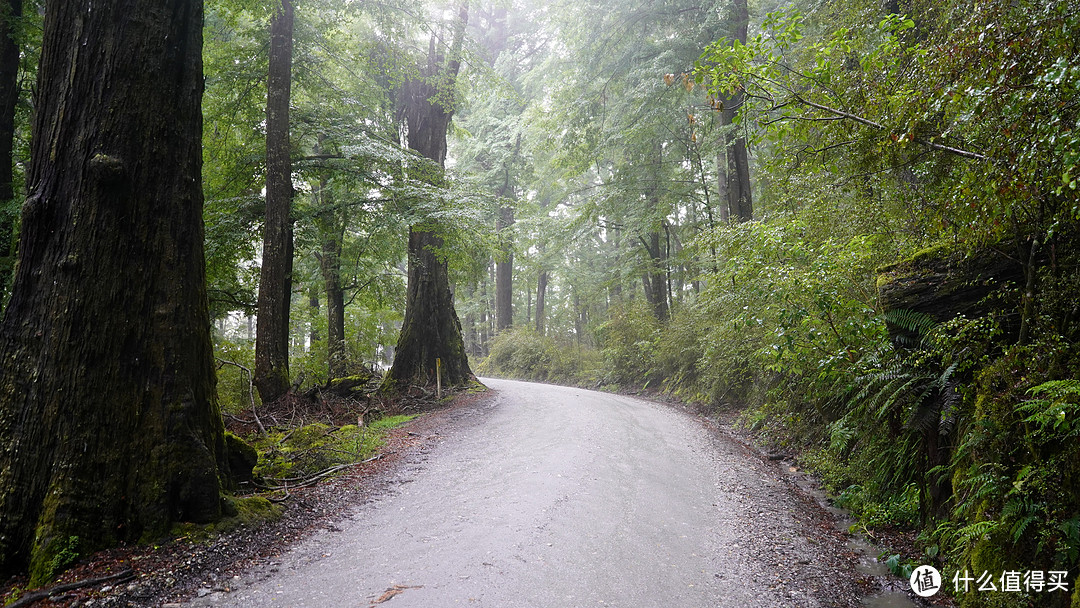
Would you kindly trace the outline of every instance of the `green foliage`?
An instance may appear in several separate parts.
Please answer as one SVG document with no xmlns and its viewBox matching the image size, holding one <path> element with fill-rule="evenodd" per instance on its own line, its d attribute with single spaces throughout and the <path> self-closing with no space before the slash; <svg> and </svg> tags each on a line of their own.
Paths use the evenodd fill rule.
<svg viewBox="0 0 1080 608">
<path fill-rule="evenodd" d="M 215 332 L 214 348 L 217 365 L 217 391 L 219 408 L 226 414 L 235 414 L 252 406 L 257 393 L 252 390 L 252 381 L 251 372 L 254 368 L 254 350 L 253 341 L 238 337 L 232 340 L 222 332 Z"/>
<path fill-rule="evenodd" d="M 606 382 L 632 386 L 648 386 L 659 379 L 655 369 L 655 358 L 657 342 L 661 339 L 660 325 L 647 304 L 641 299 L 637 299 L 622 307 L 611 312 L 611 318 L 596 329 L 596 340 L 606 365 Z"/>
<path fill-rule="evenodd" d="M 492 342 L 489 355 L 476 366 L 476 373 L 482 375 L 492 375 L 519 379 L 575 385 L 594 385 L 597 381 L 602 365 L 594 351 L 569 343 L 559 341 L 549 336 L 540 336 L 528 328 L 513 328 L 498 334 Z"/>
<path fill-rule="evenodd" d="M 274 483 L 286 484 L 301 481 L 337 465 L 359 462 L 374 455 L 383 444 L 386 431 L 410 420 L 416 416 L 400 415 L 380 419 L 364 426 L 350 425 L 338 427 L 320 423 L 314 423 L 291 429 L 273 429 L 265 436 L 256 436 L 248 438 L 260 453 L 259 463 L 255 469 L 255 475 Z"/>
<path fill-rule="evenodd" d="M 912 573 L 919 564 L 909 558 L 904 560 L 900 554 L 882 554 L 879 558 L 890 571 L 899 578 L 906 580 L 910 579 Z"/>
<path fill-rule="evenodd" d="M 1051 380 L 1030 388 L 1028 394 L 1039 398 L 1030 400 L 1018 407 L 1018 411 L 1027 416 L 1022 421 L 1035 426 L 1036 441 L 1063 441 L 1076 436 L 1080 431 L 1080 390 L 1080 380 L 1068 379 L 1066 380 Z"/>
</svg>

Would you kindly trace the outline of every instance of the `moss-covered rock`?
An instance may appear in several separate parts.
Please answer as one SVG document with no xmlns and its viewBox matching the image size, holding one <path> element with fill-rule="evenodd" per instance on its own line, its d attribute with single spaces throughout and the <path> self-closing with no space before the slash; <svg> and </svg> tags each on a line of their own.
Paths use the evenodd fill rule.
<svg viewBox="0 0 1080 608">
<path fill-rule="evenodd" d="M 974 254 L 966 255 L 940 246 L 923 250 L 906 260 L 879 269 L 877 283 L 879 304 L 883 312 L 898 311 L 909 311 L 926 315 L 938 323 L 962 315 L 972 318 L 981 316 L 1002 308 L 1001 302 L 995 302 L 991 296 L 1005 293 L 1023 282 L 1023 268 L 1018 262 L 993 248 Z M 889 323 L 890 334 L 895 338 L 911 332 L 901 324 Z"/>
<path fill-rule="evenodd" d="M 225 438 L 229 467 L 229 478 L 230 486 L 234 488 L 243 483 L 253 481 L 253 471 L 258 462 L 258 452 L 254 447 L 232 433 L 226 433 Z"/>
</svg>

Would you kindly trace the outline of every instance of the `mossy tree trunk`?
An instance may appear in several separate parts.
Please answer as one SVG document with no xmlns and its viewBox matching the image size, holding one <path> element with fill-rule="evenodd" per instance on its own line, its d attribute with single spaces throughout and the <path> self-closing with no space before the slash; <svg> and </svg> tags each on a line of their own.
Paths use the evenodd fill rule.
<svg viewBox="0 0 1080 608">
<path fill-rule="evenodd" d="M 406 385 L 428 385 L 436 382 L 437 359 L 441 360 L 443 385 L 465 385 L 472 377 L 464 346 L 461 327 L 450 290 L 447 262 L 437 256 L 443 245 L 443 238 L 428 227 L 412 226 L 409 231 L 406 311 L 386 385 L 387 389 L 399 389 Z M 438 54 L 436 40 L 432 37 L 427 64 L 418 77 L 407 80 L 401 87 L 401 108 L 406 121 L 408 147 L 434 163 L 439 171 L 443 170 L 447 149 L 447 130 L 453 113 L 455 81 L 460 67 L 461 46 L 468 15 L 468 2 L 463 2 L 459 8 L 448 56 Z"/>
<path fill-rule="evenodd" d="M 292 179 L 291 174 L 289 112 L 293 34 L 293 8 L 291 0 L 281 0 L 275 4 L 271 25 L 267 94 L 267 133 L 266 137 L 267 169 L 266 206 L 257 318 L 254 382 L 264 403 L 276 400 L 290 389 L 289 359 L 289 338 L 293 259 Z"/>
<path fill-rule="evenodd" d="M 162 533 L 176 520 L 204 522 L 220 516 L 219 473 L 227 470 L 222 422 L 217 406 L 204 266 L 201 181 L 202 3 L 188 0 L 62 0 L 47 5 L 33 134 L 34 145 L 13 294 L 0 326 L 0 573 L 30 568 L 33 584 L 48 579 L 58 553 L 74 541 L 81 552 Z"/>
<path fill-rule="evenodd" d="M 3 304 L 5 291 L 10 281 L 14 265 L 12 246 L 14 236 L 15 216 L 14 210 L 7 207 L 14 200 L 13 177 L 13 150 L 16 107 L 20 93 L 18 77 L 20 59 L 19 46 L 19 21 L 22 16 L 22 0 L 7 0 L 0 4 L 0 309 Z"/>
</svg>

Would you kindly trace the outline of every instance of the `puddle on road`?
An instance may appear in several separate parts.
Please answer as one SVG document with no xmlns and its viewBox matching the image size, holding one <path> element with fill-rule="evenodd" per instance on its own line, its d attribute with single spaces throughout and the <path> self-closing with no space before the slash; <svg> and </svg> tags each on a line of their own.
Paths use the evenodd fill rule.
<svg viewBox="0 0 1080 608">
<path fill-rule="evenodd" d="M 876 558 L 882 552 L 862 536 L 852 533 L 846 545 L 860 557 L 854 569 L 860 574 L 877 578 L 882 584 L 885 590 L 880 593 L 862 598 L 860 603 L 869 608 L 918 608 L 921 604 L 915 603 L 905 591 L 898 590 L 904 583 L 894 576 L 885 565 Z M 835 518 L 836 529 L 847 533 L 853 522 L 847 512 L 832 505 L 826 494 L 811 477 L 793 467 L 789 467 L 788 471 L 793 477 L 798 487 L 812 497 Z"/>
</svg>

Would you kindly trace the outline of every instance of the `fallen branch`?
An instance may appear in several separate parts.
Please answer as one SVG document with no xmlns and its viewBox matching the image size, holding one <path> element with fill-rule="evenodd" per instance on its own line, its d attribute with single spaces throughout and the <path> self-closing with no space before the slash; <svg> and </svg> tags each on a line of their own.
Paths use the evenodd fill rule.
<svg viewBox="0 0 1080 608">
<path fill-rule="evenodd" d="M 131 568 L 113 574 L 95 578 L 57 585 L 48 589 L 39 590 L 26 594 L 13 603 L 8 605 L 7 608 L 17 608 L 27 606 L 56 594 L 86 587 L 92 586 L 111 581 L 122 581 L 134 578 L 135 574 Z"/>
<path fill-rule="evenodd" d="M 283 490 L 287 493 L 289 489 L 295 489 L 309 486 L 334 473 L 347 468 L 371 462 L 383 458 L 385 454 L 381 453 L 364 460 L 330 467 L 308 477 L 276 479 L 270 478 L 270 481 L 281 482 L 282 485 L 267 485 L 255 484 L 259 489 L 270 491 L 276 491 Z"/>
</svg>

